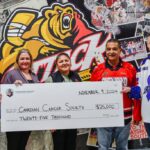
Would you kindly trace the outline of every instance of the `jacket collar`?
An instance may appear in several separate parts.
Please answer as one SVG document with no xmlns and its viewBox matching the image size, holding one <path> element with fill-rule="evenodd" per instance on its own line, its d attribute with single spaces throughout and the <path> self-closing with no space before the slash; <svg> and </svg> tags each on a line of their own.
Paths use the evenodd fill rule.
<svg viewBox="0 0 150 150">
<path fill-rule="evenodd" d="M 119 62 L 117 66 L 112 66 L 108 63 L 108 59 L 106 59 L 105 63 L 105 67 L 110 69 L 111 70 L 115 70 L 113 71 L 118 70 L 122 67 L 122 64 L 123 66 L 122 61 L 120 57 Z"/>
</svg>

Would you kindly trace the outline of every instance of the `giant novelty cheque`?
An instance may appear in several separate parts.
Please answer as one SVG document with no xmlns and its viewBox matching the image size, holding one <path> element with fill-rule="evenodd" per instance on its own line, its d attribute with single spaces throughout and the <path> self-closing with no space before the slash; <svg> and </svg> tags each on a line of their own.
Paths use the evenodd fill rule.
<svg viewBox="0 0 150 150">
<path fill-rule="evenodd" d="M 81 128 L 102 127 L 107 127 L 122 126 L 124 125 L 122 93 L 121 92 L 122 87 L 120 82 L 103 81 L 105 82 L 88 82 L 66 83 L 49 83 L 27 84 L 23 84 L 22 86 L 8 85 L 1 85 L 1 92 L 3 96 L 2 104 L 1 108 L 2 108 L 1 117 L 2 122 L 1 131 L 19 131 L 34 130 L 57 129 Z"/>
</svg>

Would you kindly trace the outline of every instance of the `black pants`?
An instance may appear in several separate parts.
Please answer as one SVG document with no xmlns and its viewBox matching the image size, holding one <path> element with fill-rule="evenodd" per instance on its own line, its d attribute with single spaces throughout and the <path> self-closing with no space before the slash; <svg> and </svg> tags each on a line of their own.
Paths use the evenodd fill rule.
<svg viewBox="0 0 150 150">
<path fill-rule="evenodd" d="M 27 143 L 28 139 L 30 135 L 30 131 L 23 131 L 19 132 L 6 132 L 7 140 L 7 150 L 25 150 L 25 147 Z"/>
<path fill-rule="evenodd" d="M 76 144 L 77 130 L 75 129 L 67 129 L 65 130 L 57 130 L 51 135 L 53 135 L 54 149 L 55 150 L 75 150 L 76 148 Z"/>
</svg>

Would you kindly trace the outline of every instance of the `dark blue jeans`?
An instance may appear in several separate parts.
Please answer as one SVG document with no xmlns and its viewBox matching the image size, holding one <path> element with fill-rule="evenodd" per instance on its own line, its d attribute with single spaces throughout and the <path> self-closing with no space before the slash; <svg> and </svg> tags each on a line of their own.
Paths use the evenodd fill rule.
<svg viewBox="0 0 150 150">
<path fill-rule="evenodd" d="M 150 140 L 150 123 L 148 123 L 144 122 L 145 128 L 147 132 L 149 140 Z"/>
<path fill-rule="evenodd" d="M 116 146 L 116 150 L 127 150 L 128 144 L 128 140 L 130 129 L 130 123 L 128 124 L 123 127 L 114 127 L 102 128 L 98 128 L 97 130 L 98 142 L 99 146 L 98 150 L 108 150 L 111 145 L 112 142 L 115 138 Z"/>
</svg>

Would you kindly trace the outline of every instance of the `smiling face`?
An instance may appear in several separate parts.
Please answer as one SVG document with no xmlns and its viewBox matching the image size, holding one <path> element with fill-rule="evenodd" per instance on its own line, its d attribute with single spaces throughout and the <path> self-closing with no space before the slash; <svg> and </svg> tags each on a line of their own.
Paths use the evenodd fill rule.
<svg viewBox="0 0 150 150">
<path fill-rule="evenodd" d="M 23 54 L 22 52 L 18 58 L 18 59 L 17 63 L 20 70 L 25 71 L 29 71 L 31 69 L 32 61 L 30 55 L 28 53 L 24 52 Z"/>
<path fill-rule="evenodd" d="M 108 62 L 110 62 L 112 64 L 116 64 L 117 66 L 117 62 L 118 63 L 120 58 L 121 48 L 120 48 L 118 43 L 116 42 L 108 42 L 106 46 L 106 56 L 108 60 Z"/>
<path fill-rule="evenodd" d="M 57 66 L 59 72 L 64 75 L 68 75 L 70 71 L 71 66 L 71 62 L 70 58 L 65 55 L 61 55 L 61 57 L 60 55 L 56 62 L 56 66 Z"/>
</svg>

